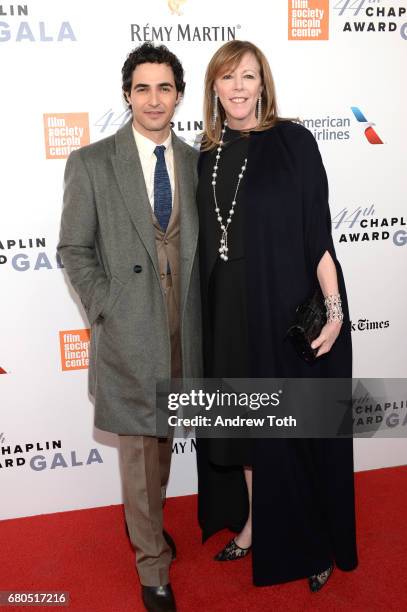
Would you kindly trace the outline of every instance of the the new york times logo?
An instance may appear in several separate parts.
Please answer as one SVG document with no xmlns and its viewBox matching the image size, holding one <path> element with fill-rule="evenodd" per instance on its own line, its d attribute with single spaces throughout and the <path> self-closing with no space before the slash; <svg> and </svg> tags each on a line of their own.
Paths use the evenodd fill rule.
<svg viewBox="0 0 407 612">
<path fill-rule="evenodd" d="M 157 42 L 162 43 L 175 42 L 225 42 L 236 39 L 236 32 L 241 28 L 240 24 L 236 25 L 213 25 L 197 26 L 189 24 L 183 24 L 179 23 L 175 26 L 163 25 L 152 25 L 148 23 L 143 25 L 137 24 L 130 24 L 131 41 L 139 43 L 146 42 Z"/>
<path fill-rule="evenodd" d="M 193 437 L 183 441 L 182 440 L 178 440 L 173 443 L 172 450 L 172 455 L 185 455 L 190 454 L 196 452 L 196 441 Z"/>
<path fill-rule="evenodd" d="M 381 329 L 387 329 L 390 324 L 389 320 L 373 321 L 368 320 L 370 319 L 363 318 L 359 318 L 357 322 L 351 321 L 351 331 L 373 331 Z"/>
<path fill-rule="evenodd" d="M 31 42 L 38 43 L 63 42 L 67 41 L 76 42 L 76 37 L 72 27 L 69 21 L 52 22 L 46 21 L 35 21 L 29 18 L 28 4 L 0 4 L 0 43 L 5 42 Z"/>
</svg>

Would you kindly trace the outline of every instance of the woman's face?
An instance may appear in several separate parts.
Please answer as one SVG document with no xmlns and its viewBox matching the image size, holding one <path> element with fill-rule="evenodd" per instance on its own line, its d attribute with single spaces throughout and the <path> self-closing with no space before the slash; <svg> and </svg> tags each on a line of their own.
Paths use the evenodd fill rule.
<svg viewBox="0 0 407 612">
<path fill-rule="evenodd" d="M 255 56 L 251 52 L 247 52 L 242 58 L 239 64 L 233 70 L 222 72 L 214 83 L 214 88 L 225 111 L 229 126 L 233 129 L 249 129 L 257 126 L 256 109 L 257 101 L 262 90 L 262 86 L 260 72 L 260 66 Z"/>
</svg>

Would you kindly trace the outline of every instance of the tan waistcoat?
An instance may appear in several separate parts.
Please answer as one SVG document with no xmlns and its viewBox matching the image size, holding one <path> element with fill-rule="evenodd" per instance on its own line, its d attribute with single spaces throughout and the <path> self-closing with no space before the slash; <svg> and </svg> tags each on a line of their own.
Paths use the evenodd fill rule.
<svg viewBox="0 0 407 612">
<path fill-rule="evenodd" d="M 180 333 L 180 315 L 179 311 L 180 297 L 179 263 L 180 247 L 180 214 L 179 191 L 177 181 L 177 177 L 175 174 L 175 185 L 173 206 L 171 215 L 166 232 L 164 233 L 158 222 L 153 211 L 153 221 L 159 268 L 162 287 L 166 301 L 167 312 L 171 343 L 171 372 L 173 378 L 178 378 L 182 376 L 181 348 Z"/>
</svg>

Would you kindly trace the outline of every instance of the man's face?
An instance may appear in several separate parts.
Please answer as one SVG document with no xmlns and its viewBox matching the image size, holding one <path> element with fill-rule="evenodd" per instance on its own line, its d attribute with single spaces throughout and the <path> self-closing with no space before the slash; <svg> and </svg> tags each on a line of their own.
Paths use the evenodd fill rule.
<svg viewBox="0 0 407 612">
<path fill-rule="evenodd" d="M 160 132 L 168 133 L 168 128 L 180 96 L 176 89 L 172 67 L 166 64 L 146 63 L 137 66 L 133 72 L 131 90 L 127 97 L 128 101 L 131 105 L 133 114 L 133 125 L 139 132 L 153 140 L 160 137 Z"/>
</svg>

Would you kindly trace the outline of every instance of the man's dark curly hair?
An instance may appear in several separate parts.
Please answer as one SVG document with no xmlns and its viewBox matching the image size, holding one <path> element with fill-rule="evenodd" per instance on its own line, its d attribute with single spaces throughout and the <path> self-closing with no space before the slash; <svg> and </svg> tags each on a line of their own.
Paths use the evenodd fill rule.
<svg viewBox="0 0 407 612">
<path fill-rule="evenodd" d="M 130 94 L 131 90 L 133 72 L 138 65 L 146 63 L 168 64 L 173 70 L 175 84 L 177 92 L 182 94 L 185 90 L 184 71 L 180 61 L 165 45 L 155 46 L 151 42 L 146 42 L 133 50 L 128 56 L 122 68 L 122 88 L 124 97 L 127 104 L 126 94 Z"/>
</svg>

